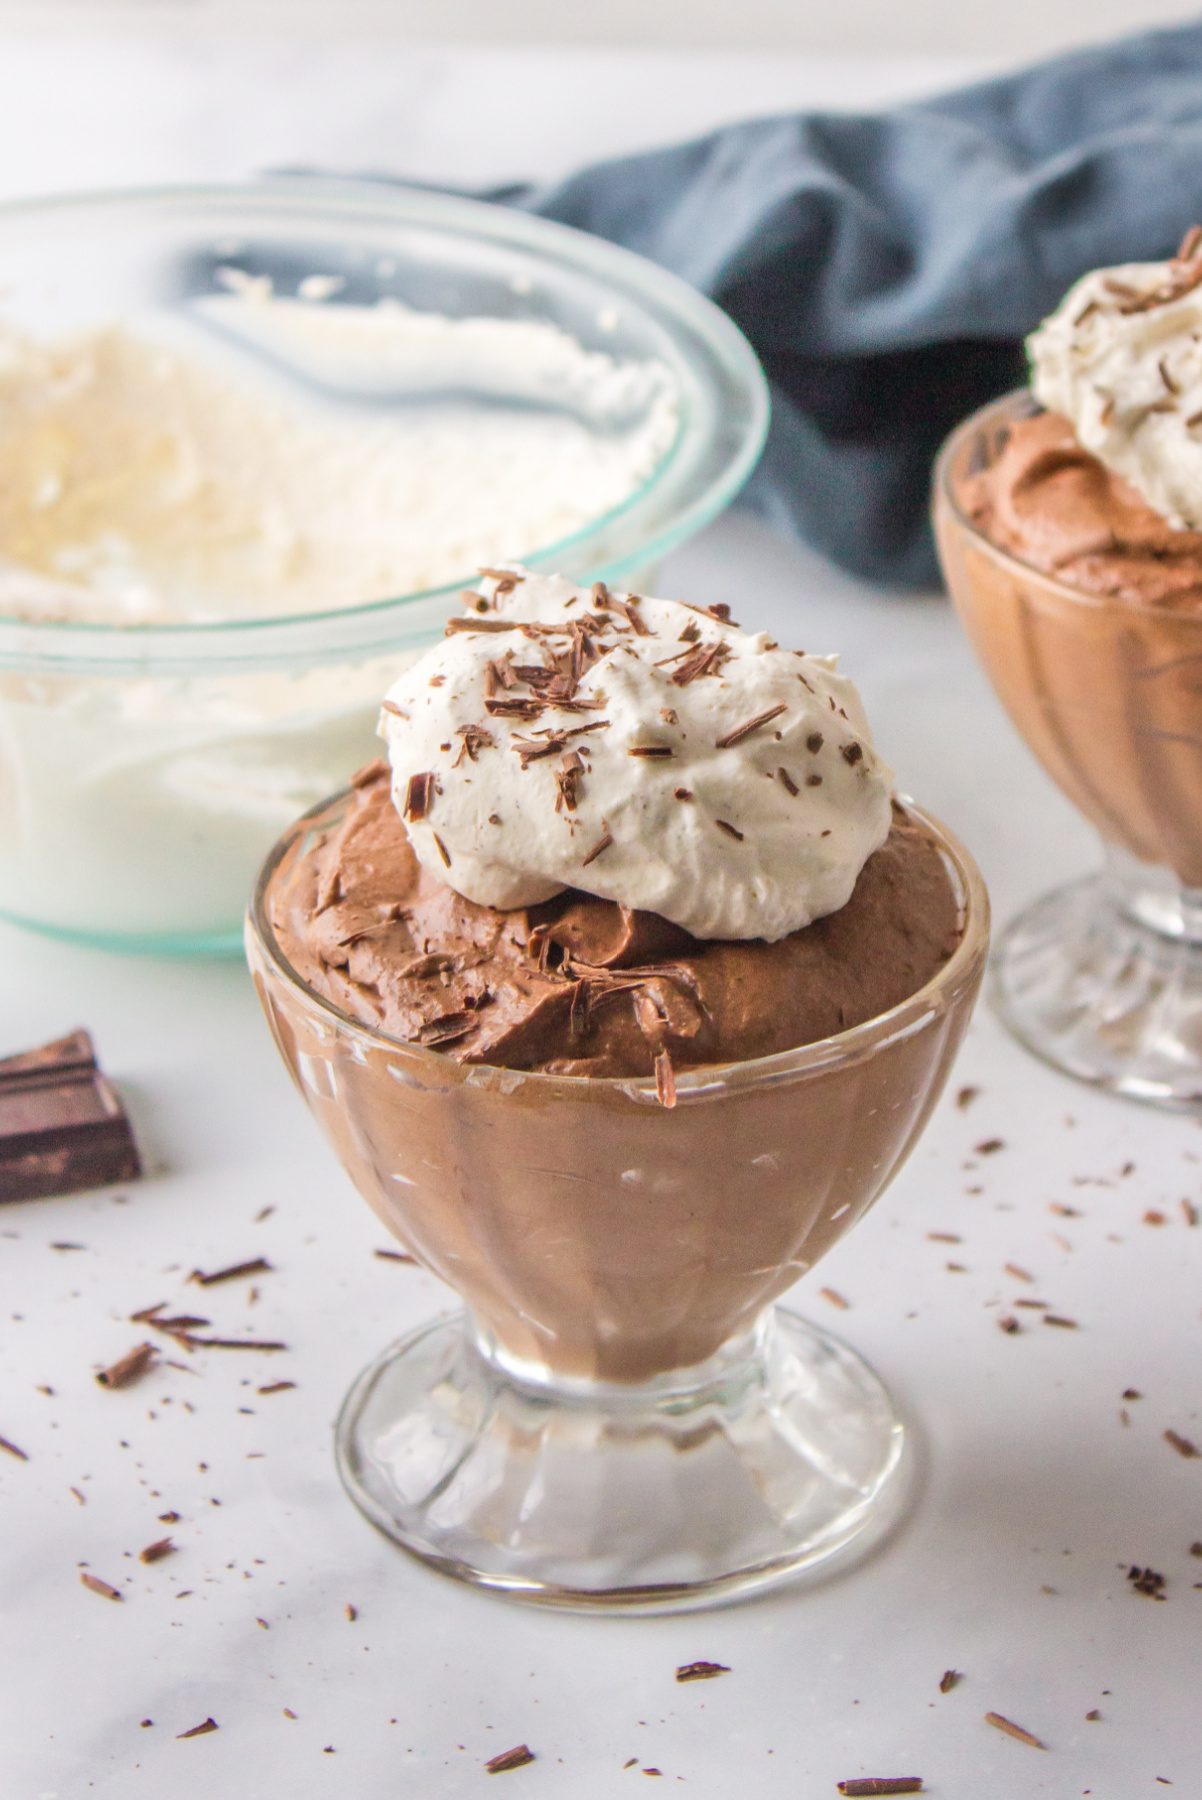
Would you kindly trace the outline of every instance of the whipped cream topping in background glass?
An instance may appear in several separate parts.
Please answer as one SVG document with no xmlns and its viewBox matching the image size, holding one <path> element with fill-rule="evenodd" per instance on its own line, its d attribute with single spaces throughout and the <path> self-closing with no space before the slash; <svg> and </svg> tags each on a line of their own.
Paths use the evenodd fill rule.
<svg viewBox="0 0 1202 1800">
<path fill-rule="evenodd" d="M 677 601 L 611 593 L 516 569 L 491 571 L 469 613 L 447 625 L 447 638 L 399 678 L 387 695 L 379 721 L 393 771 L 393 796 L 423 867 L 469 900 L 503 909 L 535 904 L 571 886 L 664 917 L 700 938 L 777 940 L 846 904 L 862 866 L 890 832 L 892 773 L 876 755 L 859 695 L 831 657 L 781 649 L 765 633 L 748 634 L 724 618 Z"/>
<path fill-rule="evenodd" d="M 1202 529 L 1202 232 L 1190 232 L 1176 257 L 1166 262 L 1122 265 L 1093 271 L 1082 278 L 1028 340 L 1033 392 L 1042 405 L 1068 418 L 1081 445 L 1132 486 L 1176 528 Z"/>
</svg>

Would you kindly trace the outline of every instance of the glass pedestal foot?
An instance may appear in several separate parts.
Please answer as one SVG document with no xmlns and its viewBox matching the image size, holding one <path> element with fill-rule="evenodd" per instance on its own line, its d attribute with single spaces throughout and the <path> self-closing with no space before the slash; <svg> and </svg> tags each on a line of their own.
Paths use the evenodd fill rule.
<svg viewBox="0 0 1202 1800">
<path fill-rule="evenodd" d="M 336 1431 L 338 1465 L 346 1490 L 370 1521 L 410 1552 L 449 1575 L 523 1600 L 572 1610 L 641 1613 L 685 1611 L 750 1594 L 863 1553 L 896 1521 L 904 1501 L 903 1431 L 882 1383 L 853 1351 L 789 1312 L 768 1309 L 753 1332 L 728 1344 L 710 1362 L 633 1387 L 567 1380 L 509 1361 L 464 1315 L 427 1324 L 387 1349 L 358 1379 L 344 1403 Z"/>
<path fill-rule="evenodd" d="M 1169 872 L 1139 864 L 1119 851 L 1108 851 L 1104 871 L 1043 897 L 1012 922 L 1000 938 L 992 964 L 992 1000 L 998 1015 L 1022 1044 L 1062 1072 L 1134 1099 L 1183 1110 L 1202 1106 L 1202 892 L 1181 888 Z"/>
</svg>

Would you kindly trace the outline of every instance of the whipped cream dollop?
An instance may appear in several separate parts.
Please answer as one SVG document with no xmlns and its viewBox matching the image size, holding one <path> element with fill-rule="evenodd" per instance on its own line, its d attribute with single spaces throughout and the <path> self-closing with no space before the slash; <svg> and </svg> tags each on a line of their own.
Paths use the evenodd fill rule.
<svg viewBox="0 0 1202 1800">
<path fill-rule="evenodd" d="M 503 909 L 537 904 L 570 887 L 669 919 L 698 938 L 777 940 L 846 904 L 862 866 L 890 830 L 892 773 L 876 755 L 859 695 L 833 658 L 782 649 L 765 634 L 746 633 L 715 609 L 585 587 L 515 568 L 490 571 L 466 614 L 449 622 L 446 639 L 398 679 L 384 700 L 380 724 L 391 762 L 393 796 L 423 867 L 470 901 Z"/>
<path fill-rule="evenodd" d="M 1176 528 L 1202 529 L 1202 231 L 1195 229 L 1185 239 L 1176 257 L 1166 262 L 1129 264 L 1093 271 L 1076 283 L 1056 310 L 1028 339 L 1033 391 L 1043 406 L 1068 418 L 1081 445 L 1130 484 Z"/>
</svg>

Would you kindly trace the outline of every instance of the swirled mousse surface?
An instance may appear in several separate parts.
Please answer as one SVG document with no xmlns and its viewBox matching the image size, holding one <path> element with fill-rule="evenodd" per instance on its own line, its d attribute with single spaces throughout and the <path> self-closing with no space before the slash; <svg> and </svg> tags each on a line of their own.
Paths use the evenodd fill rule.
<svg viewBox="0 0 1202 1800">
<path fill-rule="evenodd" d="M 954 951 L 961 931 L 957 903 L 941 856 L 925 830 L 898 806 L 885 844 L 868 858 L 844 907 L 779 940 L 700 940 L 659 917 L 572 889 L 536 906 L 501 912 L 462 897 L 420 865 L 390 795 L 389 770 L 382 761 L 361 771 L 338 826 L 312 843 L 272 885 L 269 905 L 277 942 L 292 967 L 316 992 L 373 1029 L 468 1062 L 567 1075 L 644 1077 L 667 1052 L 675 1069 L 756 1058 L 822 1039 L 884 1013 L 926 984 Z"/>
<path fill-rule="evenodd" d="M 985 537 L 1023 561 L 1079 590 L 1155 607 L 1202 613 L 1202 531 L 1178 528 L 1079 442 L 1072 424 L 1058 413 L 1044 412 L 981 436 L 953 481 L 958 504 Z"/>
</svg>

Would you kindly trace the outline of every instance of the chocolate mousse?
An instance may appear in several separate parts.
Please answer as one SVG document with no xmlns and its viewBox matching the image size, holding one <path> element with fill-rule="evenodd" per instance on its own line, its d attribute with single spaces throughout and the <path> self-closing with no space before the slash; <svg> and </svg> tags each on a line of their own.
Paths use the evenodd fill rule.
<svg viewBox="0 0 1202 1800">
<path fill-rule="evenodd" d="M 274 934 L 293 968 L 321 997 L 392 1038 L 438 1050 L 458 1061 L 570 1076 L 635 1077 L 651 1075 L 665 1052 L 673 1069 L 757 1058 L 819 1040 L 881 1015 L 924 986 L 951 955 L 960 937 L 957 905 L 941 855 L 926 830 L 896 806 L 886 842 L 869 856 L 844 907 L 779 940 L 700 940 L 661 917 L 572 889 L 536 906 L 500 911 L 467 900 L 420 865 L 390 794 L 388 766 L 378 761 L 360 773 L 342 819 L 295 861 L 269 901 Z"/>
</svg>

